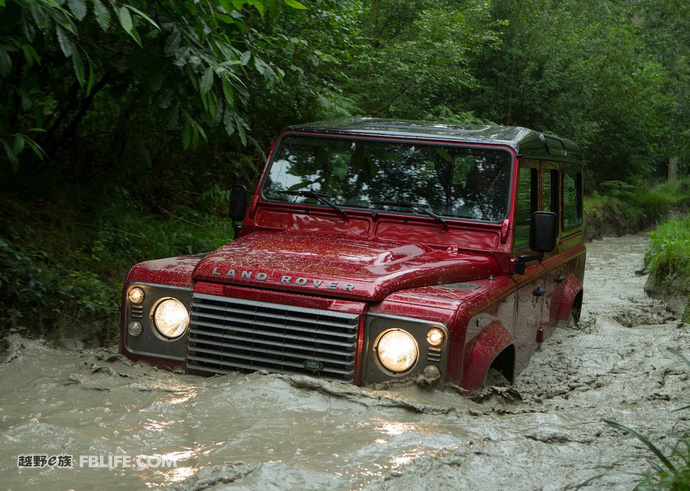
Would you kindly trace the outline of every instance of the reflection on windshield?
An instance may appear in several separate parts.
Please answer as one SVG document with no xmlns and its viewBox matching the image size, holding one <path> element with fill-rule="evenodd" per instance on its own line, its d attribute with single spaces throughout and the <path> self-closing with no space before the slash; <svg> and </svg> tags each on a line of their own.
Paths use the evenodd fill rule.
<svg viewBox="0 0 690 491">
<path fill-rule="evenodd" d="M 276 153 L 263 189 L 264 196 L 270 200 L 297 203 L 323 204 L 308 194 L 321 193 L 336 205 L 343 207 L 409 212 L 415 212 L 414 208 L 380 203 L 385 202 L 404 202 L 413 203 L 441 216 L 498 222 L 507 216 L 511 156 L 509 152 L 495 149 L 469 148 L 401 142 L 393 142 L 298 136 L 287 136 L 282 139 Z M 308 191 L 308 193 L 286 193 L 286 191 Z"/>
</svg>

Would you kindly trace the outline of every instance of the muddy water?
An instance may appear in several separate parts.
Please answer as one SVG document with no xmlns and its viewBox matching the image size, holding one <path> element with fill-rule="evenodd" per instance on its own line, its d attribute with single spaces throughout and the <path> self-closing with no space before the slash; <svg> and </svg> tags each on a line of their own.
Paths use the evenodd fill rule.
<svg viewBox="0 0 690 491">
<path fill-rule="evenodd" d="M 632 426 L 662 445 L 673 442 L 666 435 L 689 427 L 682 413 L 670 412 L 690 401 L 689 371 L 665 348 L 673 347 L 690 352 L 690 328 L 680 323 L 658 302 L 647 298 L 642 291 L 645 277 L 634 272 L 641 269 L 646 237 L 641 235 L 593 242 L 589 247 L 585 301 L 580 328 L 561 327 L 534 357 L 512 388 L 488 388 L 472 400 L 464 397 L 451 387 L 420 387 L 414 384 L 365 389 L 306 378 L 264 374 L 232 375 L 208 379 L 162 372 L 143 365 L 130 363 L 111 351 L 53 349 L 40 342 L 13 338 L 0 368 L 0 487 L 10 489 L 140 489 L 170 485 L 185 489 L 423 489 L 567 489 L 603 473 L 591 486 L 630 489 L 638 478 L 630 473 L 648 469 L 645 449 L 637 441 L 608 427 L 602 420 L 611 419 Z M 73 467 L 17 468 L 17 457 L 26 454 L 73 457 Z M 87 467 L 88 456 L 104 456 L 104 460 L 138 456 L 145 465 L 126 469 L 114 459 L 112 468 Z M 161 457 L 174 460 L 175 468 L 155 467 Z"/>
</svg>

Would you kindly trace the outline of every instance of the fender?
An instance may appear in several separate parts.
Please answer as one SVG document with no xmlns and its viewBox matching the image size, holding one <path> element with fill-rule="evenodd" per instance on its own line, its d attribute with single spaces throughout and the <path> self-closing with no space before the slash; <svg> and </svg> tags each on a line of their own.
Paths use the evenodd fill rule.
<svg viewBox="0 0 690 491">
<path fill-rule="evenodd" d="M 487 372 L 496 358 L 504 349 L 513 344 L 513 337 L 507 329 L 498 321 L 494 321 L 489 324 L 472 340 L 465 346 L 464 368 L 461 386 L 466 389 L 472 391 L 481 388 L 484 382 Z"/>
<path fill-rule="evenodd" d="M 570 275 L 564 283 L 560 286 L 558 294 L 555 291 L 552 301 L 551 311 L 552 313 L 552 319 L 554 311 L 556 314 L 556 322 L 566 320 L 568 320 L 576 296 L 582 291 L 583 287 L 581 283 L 574 275 Z"/>
</svg>

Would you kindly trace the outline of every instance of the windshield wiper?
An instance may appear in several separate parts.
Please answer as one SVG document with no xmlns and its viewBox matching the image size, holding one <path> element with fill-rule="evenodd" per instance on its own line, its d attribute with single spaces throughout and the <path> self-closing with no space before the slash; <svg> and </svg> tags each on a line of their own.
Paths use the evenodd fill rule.
<svg viewBox="0 0 690 491">
<path fill-rule="evenodd" d="M 280 193 L 289 195 L 296 196 L 308 197 L 313 198 L 322 203 L 328 206 L 340 214 L 344 218 L 347 216 L 344 210 L 330 200 L 328 194 L 319 193 L 309 190 L 291 191 L 279 191 Z"/>
<path fill-rule="evenodd" d="M 445 219 L 433 212 L 426 208 L 420 204 L 407 201 L 372 201 L 372 204 L 378 205 L 391 206 L 407 207 L 425 214 L 433 218 L 443 224 L 444 227 L 448 227 L 448 223 Z"/>
</svg>

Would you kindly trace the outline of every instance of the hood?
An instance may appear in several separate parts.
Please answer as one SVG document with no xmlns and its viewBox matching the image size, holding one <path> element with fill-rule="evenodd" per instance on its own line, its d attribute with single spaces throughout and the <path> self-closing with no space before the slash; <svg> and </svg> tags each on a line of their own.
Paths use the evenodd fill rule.
<svg viewBox="0 0 690 491">
<path fill-rule="evenodd" d="M 490 256 L 460 252 L 453 248 L 439 250 L 423 245 L 365 240 L 333 235 L 312 235 L 290 233 L 256 232 L 231 242 L 205 257 L 194 271 L 194 280 L 207 281 L 317 295 L 372 301 L 380 301 L 395 291 L 417 287 L 459 282 L 499 275 L 499 264 Z"/>
</svg>

